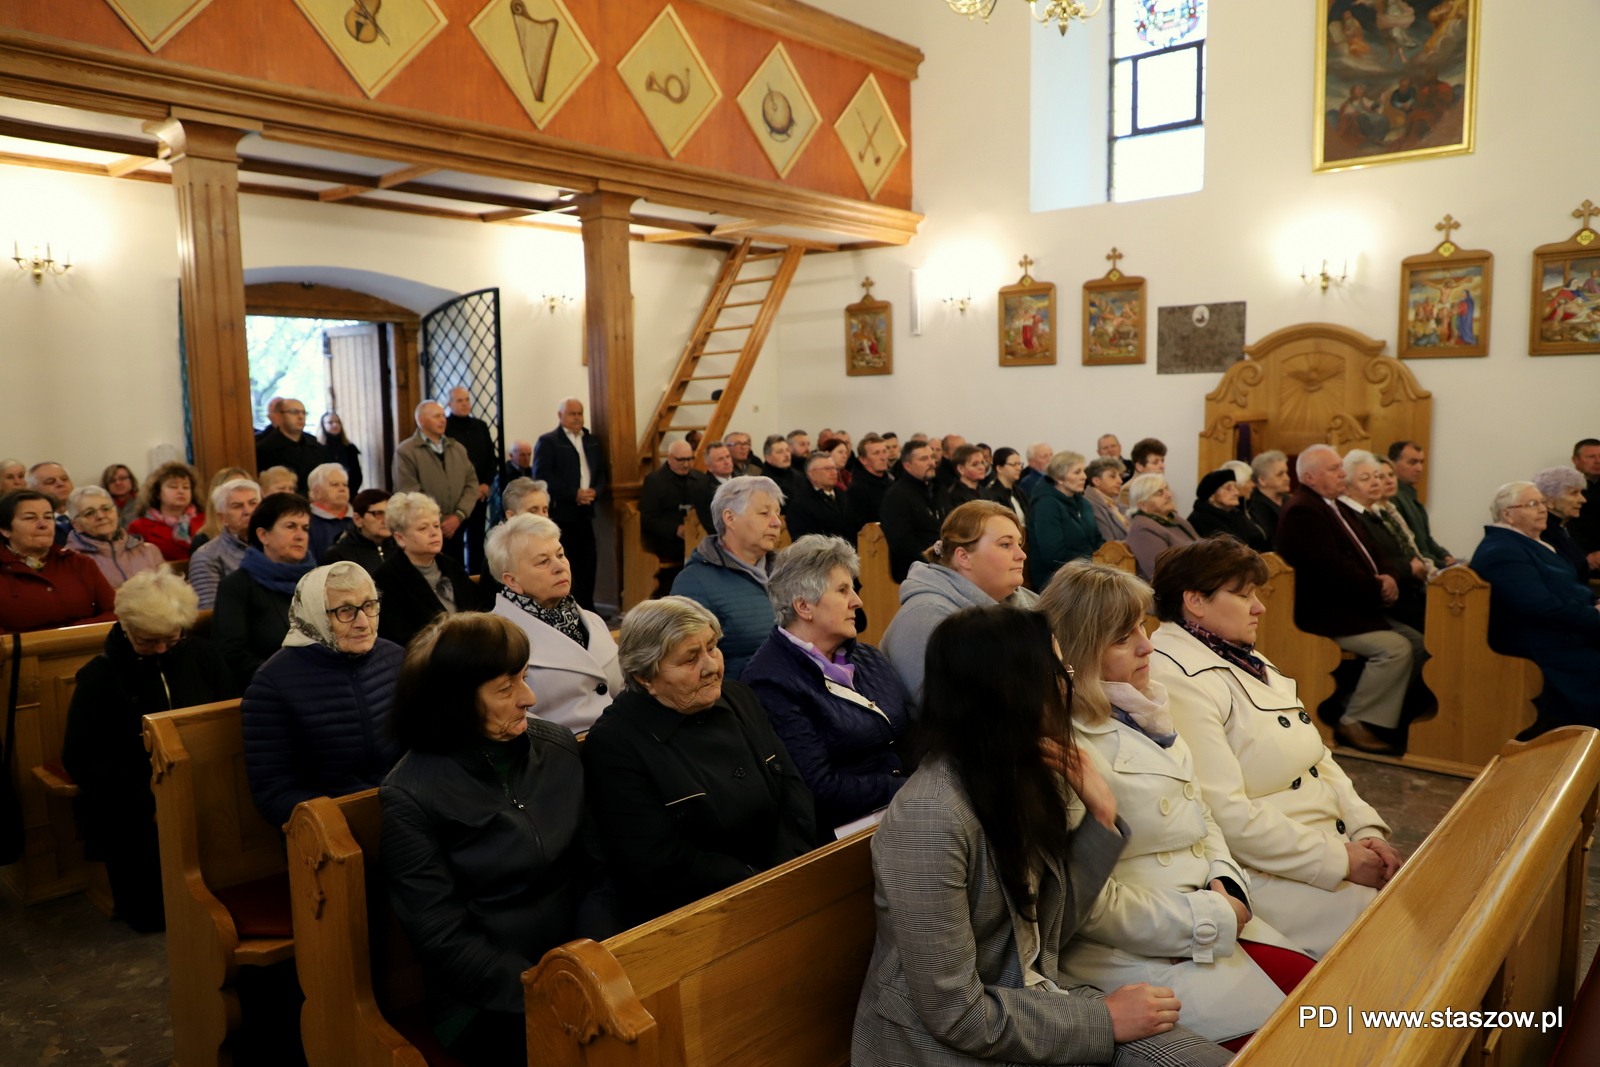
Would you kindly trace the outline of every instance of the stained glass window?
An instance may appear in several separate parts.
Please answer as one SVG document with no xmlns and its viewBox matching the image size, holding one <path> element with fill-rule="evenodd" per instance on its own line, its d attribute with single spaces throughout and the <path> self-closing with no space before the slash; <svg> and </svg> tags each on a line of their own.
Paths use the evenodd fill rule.
<svg viewBox="0 0 1600 1067">
<path fill-rule="evenodd" d="M 1111 116 L 1108 193 L 1111 200 L 1122 201 L 1195 191 L 1203 187 L 1206 0 L 1113 0 Z"/>
</svg>

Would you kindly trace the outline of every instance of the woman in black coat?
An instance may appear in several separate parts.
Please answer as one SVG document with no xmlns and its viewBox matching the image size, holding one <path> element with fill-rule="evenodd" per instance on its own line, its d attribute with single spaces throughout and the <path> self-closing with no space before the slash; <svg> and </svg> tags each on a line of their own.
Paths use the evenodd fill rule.
<svg viewBox="0 0 1600 1067">
<path fill-rule="evenodd" d="M 692 599 L 674 596 L 642 603 L 625 616 L 617 654 L 627 686 L 589 731 L 582 751 L 590 804 L 599 828 L 612 880 L 622 897 L 625 917 L 635 924 L 662 914 L 810 851 L 817 839 L 812 797 L 750 688 L 725 678 L 716 617 Z"/>
<path fill-rule="evenodd" d="M 802 537 L 780 553 L 768 582 L 778 624 L 744 669 L 740 677 L 754 692 L 814 797 L 820 831 L 848 825 L 884 808 L 915 768 L 905 747 L 913 701 L 897 671 L 880 650 L 857 639 L 856 612 L 862 602 L 853 587 L 860 567 L 855 550 L 843 539 L 813 535 Z"/>
<path fill-rule="evenodd" d="M 289 630 L 289 609 L 298 581 L 316 567 L 309 558 L 310 503 L 296 494 L 274 493 L 262 500 L 250 518 L 249 545 L 238 569 L 218 583 L 212 622 L 212 638 L 228 663 L 241 690 L 247 686 L 259 667 L 278 650 Z"/>
<path fill-rule="evenodd" d="M 326 461 L 342 465 L 346 471 L 351 495 L 359 494 L 364 481 L 360 449 L 347 438 L 339 414 L 330 411 L 323 415 L 321 441 L 327 456 Z"/>
<path fill-rule="evenodd" d="M 1197 489 L 1196 502 L 1188 520 L 1202 538 L 1228 533 L 1257 551 L 1268 551 L 1271 546 L 1270 540 L 1247 513 L 1241 502 L 1241 495 L 1235 472 L 1229 469 L 1222 469 L 1208 473 L 1201 481 Z"/>
<path fill-rule="evenodd" d="M 571 731 L 528 714 L 537 700 L 523 679 L 531 648 L 524 632 L 509 620 L 486 613 L 443 617 L 414 640 L 402 669 L 392 722 L 398 742 L 408 750 L 381 785 L 382 859 L 393 909 L 421 963 L 433 999 L 435 1034 L 455 1058 L 470 1066 L 526 1065 L 522 976 L 549 949 L 575 938 L 605 939 L 621 929 L 598 886 L 599 862 L 586 827 L 584 769 Z"/>
<path fill-rule="evenodd" d="M 160 931 L 165 925 L 154 799 L 150 786 L 151 768 L 143 742 L 143 715 L 231 699 L 239 691 L 224 659 L 211 645 L 183 636 L 197 619 L 198 596 L 181 578 L 166 572 L 143 572 L 126 581 L 115 596 L 118 621 L 106 638 L 104 651 L 79 670 L 67 718 L 62 754 L 63 765 L 81 791 L 74 807 L 87 858 L 105 861 L 117 915 L 138 932 Z"/>
<path fill-rule="evenodd" d="M 470 579 L 462 563 L 442 551 L 444 539 L 438 506 L 427 494 L 419 493 L 396 493 L 387 504 L 386 522 L 399 552 L 392 552 L 374 576 L 384 600 L 379 632 L 382 637 L 403 646 L 440 614 L 490 610 L 494 599 Z"/>
</svg>

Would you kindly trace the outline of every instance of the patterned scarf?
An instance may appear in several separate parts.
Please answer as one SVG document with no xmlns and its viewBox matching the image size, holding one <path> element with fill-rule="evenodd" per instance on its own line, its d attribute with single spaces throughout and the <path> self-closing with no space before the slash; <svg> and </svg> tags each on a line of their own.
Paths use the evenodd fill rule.
<svg viewBox="0 0 1600 1067">
<path fill-rule="evenodd" d="M 1175 516 L 1164 516 L 1141 510 L 1138 513 L 1146 516 L 1160 525 L 1167 527 L 1174 527 L 1178 525 L 1178 520 Z"/>
<path fill-rule="evenodd" d="M 515 605 L 535 618 L 557 630 L 584 648 L 588 647 L 589 635 L 583 620 L 580 607 L 574 597 L 569 595 L 553 608 L 544 608 L 534 599 L 503 587 L 501 593 Z"/>
<path fill-rule="evenodd" d="M 161 523 L 169 527 L 175 540 L 183 544 L 189 544 L 191 540 L 191 525 L 194 518 L 198 513 L 194 506 L 190 505 L 181 517 L 169 517 L 157 509 L 148 510 L 145 517 L 149 520 Z"/>
<path fill-rule="evenodd" d="M 1243 669 L 1263 683 L 1268 681 L 1265 663 L 1253 655 L 1254 645 L 1245 646 L 1230 642 L 1186 620 L 1180 620 L 1181 627 L 1225 661 Z"/>
<path fill-rule="evenodd" d="M 1391 501 L 1384 501 L 1371 506 L 1370 510 L 1374 512 L 1411 558 L 1420 558 L 1421 554 L 1413 534 Z"/>
</svg>

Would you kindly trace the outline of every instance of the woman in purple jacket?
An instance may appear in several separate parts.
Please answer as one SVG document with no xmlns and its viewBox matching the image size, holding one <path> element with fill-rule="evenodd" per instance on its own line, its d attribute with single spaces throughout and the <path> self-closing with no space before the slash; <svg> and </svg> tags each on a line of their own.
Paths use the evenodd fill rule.
<svg viewBox="0 0 1600 1067">
<path fill-rule="evenodd" d="M 819 831 L 840 827 L 884 808 L 915 767 L 905 745 L 913 702 L 898 674 L 881 651 L 857 640 L 856 613 L 862 602 L 853 589 L 860 565 L 855 550 L 841 538 L 807 534 L 778 555 L 768 584 L 778 623 L 743 671 L 741 680 L 755 691 L 772 725 L 815 798 Z"/>
</svg>

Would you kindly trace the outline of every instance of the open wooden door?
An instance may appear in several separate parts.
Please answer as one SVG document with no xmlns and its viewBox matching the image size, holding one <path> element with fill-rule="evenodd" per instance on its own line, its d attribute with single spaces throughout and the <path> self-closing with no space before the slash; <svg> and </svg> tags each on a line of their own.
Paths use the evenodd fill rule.
<svg viewBox="0 0 1600 1067">
<path fill-rule="evenodd" d="M 387 400 L 390 392 L 387 325 L 374 323 L 329 328 L 325 333 L 325 353 L 329 361 L 329 409 L 339 415 L 347 438 L 359 448 L 363 461 L 363 488 L 390 489 L 390 471 L 395 444 L 393 411 Z"/>
</svg>

